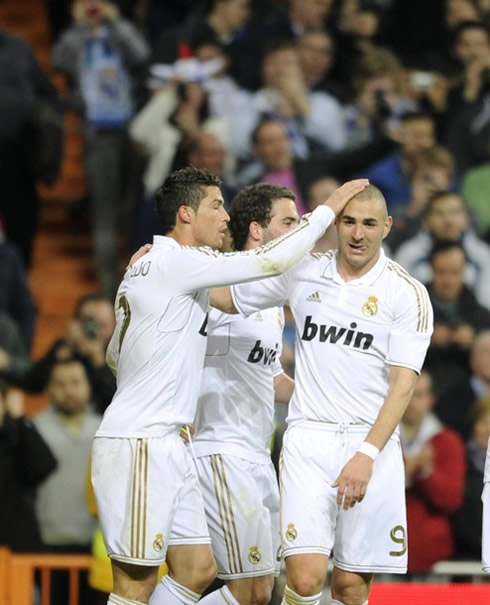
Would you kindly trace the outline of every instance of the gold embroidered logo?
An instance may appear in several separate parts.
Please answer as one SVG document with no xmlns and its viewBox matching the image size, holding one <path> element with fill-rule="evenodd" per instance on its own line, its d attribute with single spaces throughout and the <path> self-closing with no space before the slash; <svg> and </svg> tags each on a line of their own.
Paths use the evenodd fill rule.
<svg viewBox="0 0 490 605">
<path fill-rule="evenodd" d="M 288 526 L 286 532 L 286 539 L 290 542 L 294 541 L 297 538 L 298 534 L 294 524 L 288 524 Z"/>
<path fill-rule="evenodd" d="M 258 546 L 251 546 L 250 549 L 248 557 L 249 562 L 254 565 L 260 563 L 262 556 L 259 550 Z"/>
<path fill-rule="evenodd" d="M 370 296 L 363 306 L 362 309 L 363 312 L 366 316 L 371 317 L 375 316 L 378 312 L 379 308 L 378 307 L 378 301 L 377 297 L 373 296 Z"/>
<path fill-rule="evenodd" d="M 162 551 L 164 547 L 164 539 L 163 534 L 159 533 L 157 534 L 156 535 L 155 539 L 153 542 L 153 549 L 158 552 Z"/>
</svg>

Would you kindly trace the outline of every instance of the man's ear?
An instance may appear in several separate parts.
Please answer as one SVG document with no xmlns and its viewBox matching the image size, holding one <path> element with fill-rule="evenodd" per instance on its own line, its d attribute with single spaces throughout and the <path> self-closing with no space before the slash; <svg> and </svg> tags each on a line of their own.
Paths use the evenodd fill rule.
<svg viewBox="0 0 490 605">
<path fill-rule="evenodd" d="M 186 224 L 190 224 L 192 222 L 193 214 L 192 208 L 189 206 L 183 205 L 181 206 L 180 206 L 177 213 L 178 217 L 182 223 Z"/>
<path fill-rule="evenodd" d="M 249 236 L 252 240 L 256 242 L 261 241 L 262 237 L 263 228 L 262 227 L 257 221 L 252 221 L 249 226 Z"/>
</svg>

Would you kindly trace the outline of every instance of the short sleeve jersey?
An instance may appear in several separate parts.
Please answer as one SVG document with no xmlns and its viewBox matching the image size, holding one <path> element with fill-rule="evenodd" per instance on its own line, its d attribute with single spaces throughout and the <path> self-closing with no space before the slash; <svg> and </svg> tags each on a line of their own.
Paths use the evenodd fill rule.
<svg viewBox="0 0 490 605">
<path fill-rule="evenodd" d="M 419 373 L 424 360 L 433 328 L 433 314 L 426 288 L 396 263 L 386 257 L 382 249 L 380 257 L 372 269 L 360 278 L 346 282 L 338 274 L 335 250 L 324 254 L 311 254 L 283 275 L 250 285 L 238 285 L 231 288 L 236 308 L 245 315 L 273 305 L 290 304 L 296 324 L 295 389 L 289 408 L 288 424 L 309 420 L 324 422 L 373 424 L 388 392 L 389 382 L 389 365 L 408 367 Z"/>
<path fill-rule="evenodd" d="M 158 436 L 177 429 L 183 424 L 193 423 L 206 347 L 209 287 L 238 283 L 274 275 L 296 262 L 309 250 L 333 219 L 333 212 L 325 206 L 316 210 L 303 220 L 299 227 L 257 249 L 233 254 L 221 254 L 210 249 L 182 246 L 170 237 L 155 236 L 153 248 L 126 272 L 116 296 L 116 329 L 109 344 L 106 359 L 117 378 L 117 389 L 112 401 L 104 414 L 97 436 L 116 437 Z"/>
<path fill-rule="evenodd" d="M 284 323 L 284 313 L 279 307 L 256 312 L 247 318 L 236 315 L 230 315 L 214 310 L 210 311 L 208 327 L 208 339 L 203 376 L 195 421 L 194 445 L 197 456 L 221 453 L 235 455 L 259 463 L 270 463 L 270 442 L 273 430 L 274 408 L 274 377 L 283 372 L 279 359 L 282 349 L 282 335 Z"/>
</svg>

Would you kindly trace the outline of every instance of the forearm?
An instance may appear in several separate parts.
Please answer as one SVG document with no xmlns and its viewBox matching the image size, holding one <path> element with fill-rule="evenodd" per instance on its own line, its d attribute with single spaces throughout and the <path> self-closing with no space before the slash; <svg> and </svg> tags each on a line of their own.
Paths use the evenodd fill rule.
<svg viewBox="0 0 490 605">
<path fill-rule="evenodd" d="M 414 370 L 398 366 L 391 366 L 391 373 L 389 391 L 387 396 L 378 414 L 377 419 L 366 437 L 366 441 L 373 445 L 381 451 L 388 441 L 398 425 L 411 399 L 415 385 L 417 374 Z"/>
<path fill-rule="evenodd" d="M 225 313 L 232 314 L 237 314 L 238 312 L 234 304 L 233 299 L 231 294 L 231 290 L 229 286 L 225 286 L 220 288 L 214 288 L 210 289 L 210 305 L 215 308 Z"/>
<path fill-rule="evenodd" d="M 235 284 L 244 283 L 278 275 L 288 270 L 308 253 L 334 219 L 334 212 L 325 206 L 321 206 L 316 209 L 295 229 L 261 247 L 245 252 L 227 255 L 218 255 L 207 266 L 203 264 L 195 266 L 195 273 L 191 278 L 193 287 L 216 287 Z"/>
<path fill-rule="evenodd" d="M 284 373 L 282 373 L 274 378 L 274 382 L 275 400 L 281 403 L 287 404 L 290 400 L 294 391 L 295 384 L 294 380 Z"/>
</svg>

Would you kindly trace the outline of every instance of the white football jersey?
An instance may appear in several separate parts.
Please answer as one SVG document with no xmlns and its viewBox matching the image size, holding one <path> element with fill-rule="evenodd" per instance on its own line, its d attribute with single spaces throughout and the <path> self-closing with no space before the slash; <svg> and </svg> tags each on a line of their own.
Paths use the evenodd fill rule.
<svg viewBox="0 0 490 605">
<path fill-rule="evenodd" d="M 250 251 L 231 254 L 221 254 L 210 249 L 182 246 L 170 237 L 155 236 L 153 248 L 126 272 L 116 297 L 116 328 L 108 348 L 106 359 L 117 378 L 117 389 L 112 401 L 104 414 L 97 436 L 118 437 L 137 437 L 164 434 L 194 420 L 196 406 L 206 346 L 206 327 L 209 302 L 208 288 L 243 282 L 278 274 L 302 258 L 333 220 L 335 214 L 328 207 L 322 206 L 306 217 L 297 228 L 259 248 Z"/>
<path fill-rule="evenodd" d="M 203 374 L 195 421 L 194 445 L 196 455 L 201 456 L 219 453 L 235 455 L 259 463 L 270 463 L 270 441 L 273 430 L 274 408 L 274 377 L 283 372 L 279 359 L 282 349 L 282 335 L 284 324 L 284 314 L 281 308 L 270 308 L 253 314 L 247 318 L 236 315 L 229 315 L 213 309 L 209 314 L 207 347 Z"/>
<path fill-rule="evenodd" d="M 423 364 L 433 328 L 433 313 L 426 288 L 396 263 L 386 257 L 383 250 L 375 266 L 361 278 L 346 282 L 338 275 L 335 250 L 324 254 L 311 254 L 283 275 L 249 285 L 237 285 L 232 288 L 235 305 L 242 314 L 247 315 L 260 309 L 290 303 L 296 324 L 295 373 L 296 387 L 289 406 L 288 424 L 306 420 L 340 423 L 354 423 L 373 424 L 388 392 L 390 365 L 404 366 L 419 372 Z"/>
</svg>

